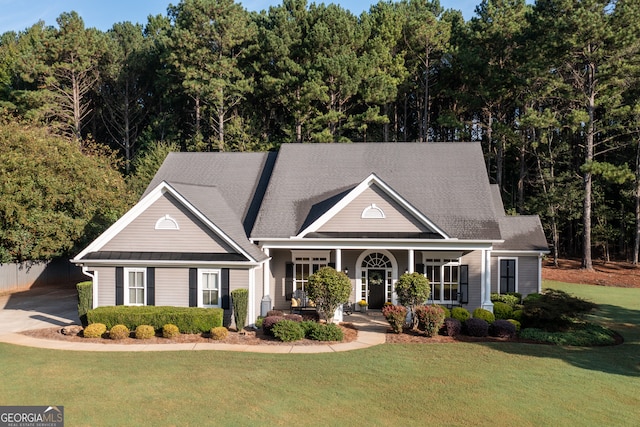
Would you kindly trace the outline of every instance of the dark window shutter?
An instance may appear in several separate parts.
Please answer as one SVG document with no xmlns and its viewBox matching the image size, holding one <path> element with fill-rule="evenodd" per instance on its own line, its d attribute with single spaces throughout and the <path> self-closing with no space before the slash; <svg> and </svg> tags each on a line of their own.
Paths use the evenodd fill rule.
<svg viewBox="0 0 640 427">
<path fill-rule="evenodd" d="M 289 262 L 285 266 L 285 294 L 286 300 L 291 300 L 293 291 L 293 282 L 294 268 L 294 264 Z"/>
<path fill-rule="evenodd" d="M 425 268 L 424 264 L 418 263 L 414 265 L 414 272 L 420 273 L 421 274 L 425 274 Z"/>
<path fill-rule="evenodd" d="M 115 272 L 116 277 L 115 278 L 115 287 L 116 292 L 115 299 L 116 299 L 115 304 L 118 305 L 124 305 L 124 267 L 116 267 Z"/>
<path fill-rule="evenodd" d="M 224 267 L 221 271 L 221 294 L 222 296 L 221 307 L 226 310 L 230 309 L 231 305 L 230 304 L 230 296 L 229 273 L 229 269 Z"/>
<path fill-rule="evenodd" d="M 469 282 L 468 265 L 459 265 L 459 272 L 460 275 L 459 280 L 459 302 L 462 304 L 468 304 L 469 292 Z"/>
<path fill-rule="evenodd" d="M 197 275 L 198 273 L 197 268 L 189 268 L 189 307 L 197 307 L 197 300 L 198 302 L 197 293 L 197 282 L 198 278 Z"/>
<path fill-rule="evenodd" d="M 147 293 L 147 299 L 146 304 L 150 306 L 155 305 L 155 267 L 150 267 L 146 269 Z"/>
</svg>

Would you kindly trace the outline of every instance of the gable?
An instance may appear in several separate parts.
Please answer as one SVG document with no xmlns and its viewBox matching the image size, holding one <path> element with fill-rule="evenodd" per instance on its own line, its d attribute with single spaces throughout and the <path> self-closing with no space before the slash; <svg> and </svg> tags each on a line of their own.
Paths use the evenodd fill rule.
<svg viewBox="0 0 640 427">
<path fill-rule="evenodd" d="M 169 193 L 165 193 L 136 217 L 99 250 L 104 251 L 153 252 L 194 253 L 237 253 L 219 236 L 207 227 Z"/>
<path fill-rule="evenodd" d="M 360 233 L 374 232 L 397 233 L 423 233 L 431 231 L 395 200 L 388 195 L 375 184 L 365 190 L 318 229 L 318 233 L 332 233 L 345 231 Z"/>
</svg>

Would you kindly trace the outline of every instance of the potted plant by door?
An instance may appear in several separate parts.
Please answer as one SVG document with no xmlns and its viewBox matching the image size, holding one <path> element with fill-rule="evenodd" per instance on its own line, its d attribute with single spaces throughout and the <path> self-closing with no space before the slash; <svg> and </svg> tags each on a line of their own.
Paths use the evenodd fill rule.
<svg viewBox="0 0 640 427">
<path fill-rule="evenodd" d="M 368 302 L 364 300 L 360 300 L 358 303 L 361 312 L 367 312 Z"/>
</svg>

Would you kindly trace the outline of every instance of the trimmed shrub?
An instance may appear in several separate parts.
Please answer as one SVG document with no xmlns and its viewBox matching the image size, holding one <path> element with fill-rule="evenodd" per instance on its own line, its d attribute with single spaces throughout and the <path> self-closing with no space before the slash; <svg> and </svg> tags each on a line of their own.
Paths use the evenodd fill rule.
<svg viewBox="0 0 640 427">
<path fill-rule="evenodd" d="M 491 294 L 491 301 L 495 303 L 496 302 L 500 302 L 508 304 L 511 308 L 515 308 L 516 305 L 520 304 L 522 299 L 521 294 L 513 292 L 511 293 L 502 294 L 494 293 Z"/>
<path fill-rule="evenodd" d="M 279 310 L 269 310 L 266 315 L 265 317 L 278 316 L 284 316 L 285 314 L 283 311 Z"/>
<path fill-rule="evenodd" d="M 179 327 L 173 324 L 164 324 L 162 328 L 162 336 L 165 338 L 172 338 L 176 337 L 180 335 L 180 332 Z"/>
<path fill-rule="evenodd" d="M 444 306 L 439 305 L 435 304 L 434 306 L 441 308 L 444 312 L 444 314 L 445 318 L 449 318 L 451 317 L 451 313 L 450 309 Z"/>
<path fill-rule="evenodd" d="M 423 274 L 416 272 L 412 273 L 406 273 L 400 276 L 395 285 L 395 290 L 398 298 L 398 302 L 400 305 L 408 307 L 412 315 L 412 328 L 417 328 L 419 322 L 415 312 L 416 307 L 424 304 L 429 297 L 431 289 L 430 290 L 429 281 Z"/>
<path fill-rule="evenodd" d="M 528 294 L 522 301 L 522 304 L 530 303 L 531 302 L 540 299 L 542 296 L 542 294 L 538 293 L 530 293 L 532 294 Z"/>
<path fill-rule="evenodd" d="M 227 338 L 229 332 L 228 329 L 222 326 L 218 326 L 220 327 L 215 327 L 210 330 L 210 337 L 214 340 L 223 340 L 223 339 Z"/>
<path fill-rule="evenodd" d="M 585 346 L 614 345 L 615 341 L 614 332 L 601 326 L 590 323 L 578 325 L 569 331 L 565 332 L 559 332 L 547 331 L 535 328 L 527 328 L 522 330 L 520 334 L 521 338 L 558 345 Z"/>
<path fill-rule="evenodd" d="M 152 326 L 148 325 L 140 325 L 136 327 L 135 332 L 135 338 L 138 339 L 149 339 L 155 336 L 155 330 Z"/>
<path fill-rule="evenodd" d="M 451 311 L 451 317 L 456 319 L 460 321 L 462 323 L 468 319 L 472 317 L 468 310 L 462 307 L 454 307 Z"/>
<path fill-rule="evenodd" d="M 515 326 L 517 334 L 518 333 L 519 333 L 521 328 L 521 324 L 518 320 L 512 319 L 507 319 L 507 321 L 511 323 Z"/>
<path fill-rule="evenodd" d="M 511 318 L 518 321 L 519 322 L 521 322 L 523 317 L 523 311 L 522 309 L 518 309 L 513 311 Z"/>
<path fill-rule="evenodd" d="M 306 332 L 305 335 L 310 339 L 320 341 L 342 341 L 344 337 L 342 330 L 338 325 L 334 324 L 324 324 L 316 323 L 317 326 L 310 329 L 308 335 Z"/>
<path fill-rule="evenodd" d="M 506 338 L 512 338 L 516 336 L 516 326 L 507 320 L 498 319 L 489 326 L 489 335 L 493 337 Z"/>
<path fill-rule="evenodd" d="M 268 316 L 264 318 L 262 326 L 264 333 L 268 335 L 273 335 L 272 333 L 272 329 L 274 325 L 283 320 L 285 320 L 285 316 Z"/>
<path fill-rule="evenodd" d="M 82 335 L 86 338 L 100 338 L 106 333 L 107 329 L 106 325 L 102 323 L 92 323 L 85 327 Z"/>
<path fill-rule="evenodd" d="M 575 318 L 579 318 L 598 306 L 593 303 L 571 295 L 561 290 L 546 289 L 540 296 L 534 299 L 525 300 L 522 321 L 527 327 L 536 327 L 552 331 L 555 330 L 560 330 L 571 324 Z"/>
<path fill-rule="evenodd" d="M 496 319 L 494 314 L 486 309 L 478 308 L 473 311 L 473 318 L 476 318 L 484 320 L 489 324 L 493 323 Z"/>
<path fill-rule="evenodd" d="M 166 324 L 175 324 L 182 333 L 208 333 L 211 328 L 223 325 L 223 309 L 217 308 L 178 307 L 164 306 L 108 306 L 106 307 L 99 307 L 88 312 L 87 317 L 89 323 L 103 323 L 109 328 L 118 324 L 122 324 L 133 330 L 139 325 L 150 325 L 159 330 Z"/>
<path fill-rule="evenodd" d="M 462 325 L 459 320 L 454 318 L 449 317 L 444 319 L 444 323 L 442 329 L 443 334 L 447 336 L 454 337 L 460 334 L 462 330 Z"/>
<path fill-rule="evenodd" d="M 263 322 L 264 318 L 262 316 L 258 316 L 255 322 L 255 327 L 259 329 L 263 328 L 262 327 Z"/>
<path fill-rule="evenodd" d="M 382 313 L 391 326 L 393 331 L 398 334 L 402 333 L 405 322 L 406 321 L 407 311 L 406 307 L 399 305 L 389 305 L 382 308 Z"/>
<path fill-rule="evenodd" d="M 301 340 L 305 337 L 305 332 L 300 322 L 296 322 L 291 320 L 283 319 L 274 325 L 271 330 L 273 336 L 279 339 L 284 342 L 289 342 Z"/>
<path fill-rule="evenodd" d="M 488 334 L 489 324 L 484 320 L 480 318 L 470 318 L 463 323 L 464 327 L 464 332 L 468 335 L 474 337 L 486 337 Z"/>
<path fill-rule="evenodd" d="M 431 337 L 437 334 L 445 319 L 445 314 L 441 307 L 437 306 L 417 306 L 415 309 L 415 314 L 418 319 L 418 328 L 424 331 L 426 336 Z"/>
<path fill-rule="evenodd" d="M 87 312 L 92 309 L 93 300 L 92 285 L 92 281 L 84 281 L 76 284 L 78 295 L 78 315 L 82 326 L 86 328 L 89 323 L 87 319 Z"/>
<path fill-rule="evenodd" d="M 285 314 L 284 317 L 285 319 L 290 320 L 296 322 L 302 322 L 303 320 L 303 316 L 299 314 Z"/>
<path fill-rule="evenodd" d="M 234 318 L 237 330 L 240 331 L 244 329 L 246 322 L 247 315 L 248 309 L 248 289 L 236 289 L 230 292 L 232 300 Z"/>
<path fill-rule="evenodd" d="M 317 310 L 324 315 L 328 323 L 333 323 L 334 314 L 338 307 L 339 307 L 348 301 L 351 291 L 351 282 L 349 278 L 346 274 L 331 267 L 322 267 L 314 273 L 310 275 L 305 289 L 309 298 L 313 300 L 316 305 Z"/>
<path fill-rule="evenodd" d="M 496 319 L 502 319 L 506 320 L 512 317 L 513 310 L 512 306 L 504 302 L 496 301 L 494 303 L 493 312 Z"/>
<path fill-rule="evenodd" d="M 130 331 L 128 327 L 122 324 L 117 324 L 112 327 L 109 332 L 109 338 L 113 340 L 121 340 L 129 337 L 130 335 Z"/>
</svg>

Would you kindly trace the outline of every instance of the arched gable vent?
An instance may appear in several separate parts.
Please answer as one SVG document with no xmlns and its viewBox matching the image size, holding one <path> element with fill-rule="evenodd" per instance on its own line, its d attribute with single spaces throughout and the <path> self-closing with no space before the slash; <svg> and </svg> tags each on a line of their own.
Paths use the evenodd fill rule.
<svg viewBox="0 0 640 427">
<path fill-rule="evenodd" d="M 385 214 L 383 210 L 375 204 L 371 204 L 371 205 L 367 207 L 362 211 L 361 218 L 364 219 L 383 219 L 385 218 Z"/>
<path fill-rule="evenodd" d="M 155 229 L 158 230 L 179 230 L 179 226 L 176 220 L 171 217 L 172 216 L 166 215 L 162 217 L 156 222 Z"/>
</svg>

